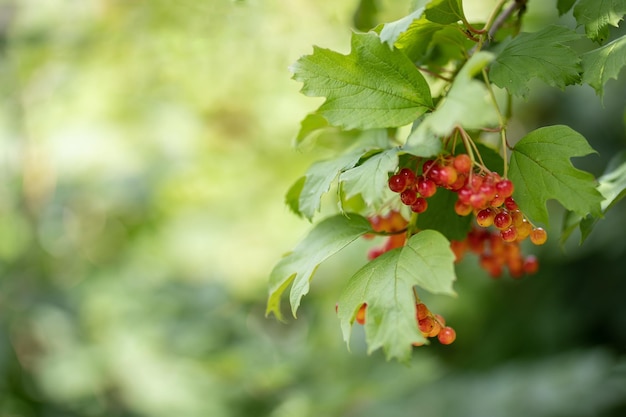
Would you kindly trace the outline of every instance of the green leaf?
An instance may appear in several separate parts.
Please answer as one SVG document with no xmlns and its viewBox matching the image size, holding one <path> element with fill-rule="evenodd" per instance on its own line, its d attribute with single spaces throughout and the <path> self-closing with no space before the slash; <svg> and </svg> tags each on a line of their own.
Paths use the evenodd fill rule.
<svg viewBox="0 0 626 417">
<path fill-rule="evenodd" d="M 563 43 L 579 39 L 580 35 L 569 29 L 557 26 L 549 26 L 539 31 L 532 33 L 522 33 L 508 42 L 492 64 L 490 71 L 490 79 L 496 85 L 507 90 L 514 95 L 526 97 L 529 91 L 528 82 L 534 78 L 539 78 L 549 85 L 563 89 L 568 85 L 578 83 L 580 79 L 580 60 L 576 52 Z"/>
<path fill-rule="evenodd" d="M 471 227 L 472 216 L 460 216 L 455 213 L 454 209 L 454 205 L 457 199 L 457 194 L 440 187 L 435 195 L 428 199 L 428 209 L 423 213 L 419 214 L 417 221 L 417 225 L 420 230 L 432 229 L 442 233 L 448 240 L 464 240 Z"/>
<path fill-rule="evenodd" d="M 487 168 L 502 175 L 504 170 L 504 162 L 501 154 L 492 148 L 481 143 L 477 143 L 478 150 L 483 161 Z"/>
<path fill-rule="evenodd" d="M 623 151 L 614 157 L 609 164 L 606 171 L 598 180 L 598 190 L 605 199 L 601 202 L 601 208 L 603 215 L 618 202 L 626 196 L 626 151 Z M 580 244 L 582 244 L 590 234 L 599 218 L 592 216 L 583 217 L 572 212 L 568 212 L 565 217 L 562 231 L 561 244 L 563 244 L 578 225 L 581 231 L 581 235 Z"/>
<path fill-rule="evenodd" d="M 302 215 L 300 208 L 299 199 L 304 185 L 306 180 L 306 176 L 302 176 L 290 187 L 285 196 L 285 202 L 292 212 L 298 215 Z"/>
<path fill-rule="evenodd" d="M 425 116 L 422 122 L 412 131 L 407 140 L 407 151 L 419 155 L 424 152 L 419 148 L 418 144 L 424 144 L 430 148 L 435 137 L 441 138 L 450 135 L 456 126 L 461 126 L 467 130 L 480 129 L 498 124 L 498 116 L 489 97 L 488 91 L 483 83 L 474 80 L 474 76 L 479 73 L 493 58 L 493 54 L 481 51 L 473 55 L 457 75 L 448 93 L 440 103 L 435 111 Z"/>
<path fill-rule="evenodd" d="M 560 16 L 568 12 L 573 6 L 576 1 L 577 0 L 557 0 L 557 8 Z"/>
<path fill-rule="evenodd" d="M 332 124 L 346 129 L 357 128 L 365 129 L 403 126 L 410 123 L 433 106 L 429 86 L 414 64 L 399 50 L 381 42 L 376 33 L 371 32 L 366 34 L 353 33 L 352 38 L 352 50 L 348 56 L 326 49 L 315 47 L 313 54 L 301 58 L 291 67 L 295 79 L 304 83 L 302 91 L 307 96 L 322 96 L 328 98 L 317 111 Z"/>
<path fill-rule="evenodd" d="M 366 31 L 374 27 L 376 20 L 378 12 L 377 0 L 360 0 L 357 8 L 353 16 L 353 23 L 355 28 L 361 31 Z"/>
<path fill-rule="evenodd" d="M 429 49 L 430 44 L 433 40 L 434 34 L 446 27 L 447 26 L 429 21 L 424 16 L 419 19 L 414 20 L 406 30 L 398 38 L 395 44 L 395 46 L 403 52 L 414 62 L 421 62 Z"/>
<path fill-rule="evenodd" d="M 282 295 L 289 285 L 293 283 L 290 293 L 290 300 L 292 313 L 295 317 L 302 297 L 308 293 L 310 281 L 319 264 L 367 232 L 372 231 L 369 221 L 363 217 L 356 214 L 349 214 L 349 216 L 339 215 L 327 218 L 316 225 L 304 239 L 298 244 L 294 250 L 279 261 L 270 274 L 269 283 L 269 296 L 266 311 L 266 315 L 273 313 L 278 319 L 282 319 L 280 304 Z"/>
<path fill-rule="evenodd" d="M 320 130 L 330 128 L 330 125 L 326 119 L 320 115 L 315 113 L 309 113 L 301 122 L 301 127 L 296 137 L 295 141 L 295 145 L 298 146 L 313 135 L 314 133 L 318 133 Z"/>
<path fill-rule="evenodd" d="M 425 15 L 427 19 L 433 22 L 441 24 L 448 24 L 466 20 L 463 11 L 461 0 L 433 0 L 426 6 Z"/>
<path fill-rule="evenodd" d="M 418 9 L 406 16 L 396 21 L 384 24 L 380 32 L 379 36 L 382 42 L 386 43 L 392 46 L 394 45 L 402 33 L 406 32 L 412 25 L 415 20 L 420 18 L 423 15 L 424 7 Z"/>
<path fill-rule="evenodd" d="M 589 145 L 584 137 L 567 126 L 551 126 L 538 129 L 528 134 L 515 145 L 510 160 L 509 177 L 515 185 L 514 197 L 523 212 L 532 220 L 548 224 L 547 200 L 556 199 L 566 208 L 584 216 L 590 213 L 595 216 L 601 216 L 601 202 L 603 198 L 596 188 L 596 182 L 592 174 L 574 168 L 569 158 L 588 155 L 595 152 Z"/>
<path fill-rule="evenodd" d="M 405 246 L 385 253 L 367 264 L 351 277 L 338 302 L 338 312 L 344 339 L 349 344 L 352 323 L 358 310 L 363 303 L 367 303 L 365 330 L 369 353 L 381 347 L 385 350 L 387 359 L 395 358 L 406 362 L 411 356 L 412 342 L 426 342 L 417 325 L 413 287 L 417 286 L 432 293 L 439 294 L 455 295 L 452 286 L 455 279 L 454 264 L 454 255 L 450 248 L 450 243 L 444 236 L 434 230 L 424 230 L 411 237 Z"/>
<path fill-rule="evenodd" d="M 345 192 L 345 198 L 348 199 L 356 195 L 360 194 L 367 205 L 374 205 L 380 202 L 385 195 L 388 179 L 388 173 L 395 170 L 398 165 L 398 149 L 391 149 L 375 154 L 366 160 L 361 164 L 351 169 L 344 171 L 339 177 L 339 183 L 343 185 L 343 189 Z"/>
<path fill-rule="evenodd" d="M 289 205 L 292 209 L 297 207 L 297 213 L 311 220 L 316 211 L 319 209 L 322 195 L 329 191 L 331 185 L 337 177 L 339 173 L 355 166 L 363 154 L 364 150 L 358 150 L 329 160 L 319 161 L 312 164 L 305 174 L 305 179 L 297 196 L 297 204 L 292 202 L 296 196 L 298 188 L 295 183 L 289 190 L 287 199 Z"/>
<path fill-rule="evenodd" d="M 609 25 L 617 27 L 626 12 L 626 2 L 623 0 L 580 0 L 574 8 L 573 14 L 579 25 L 584 25 L 587 37 L 597 42 L 602 43 L 608 39 L 609 35 Z"/>
<path fill-rule="evenodd" d="M 582 57 L 582 66 L 584 71 L 582 77 L 582 81 L 593 87 L 597 94 L 602 98 L 604 91 L 604 86 L 608 80 L 612 78 L 617 79 L 620 72 L 626 64 L 626 35 L 613 41 L 602 47 L 586 53 Z"/>
</svg>

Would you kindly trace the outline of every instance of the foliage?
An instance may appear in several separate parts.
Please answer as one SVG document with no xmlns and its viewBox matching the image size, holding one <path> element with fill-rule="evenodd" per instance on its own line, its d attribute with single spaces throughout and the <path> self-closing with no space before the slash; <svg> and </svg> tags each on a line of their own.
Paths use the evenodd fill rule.
<svg viewBox="0 0 626 417">
<path fill-rule="evenodd" d="M 300 416 L 369 417 L 419 415 L 450 417 L 473 415 L 616 417 L 625 415 L 626 281 L 623 277 L 625 215 L 624 174 L 623 76 L 594 76 L 603 91 L 603 104 L 587 84 L 555 89 L 538 80 L 525 100 L 515 100 L 508 135 L 512 143 L 538 126 L 569 126 L 581 133 L 599 153 L 571 162 L 598 177 L 598 191 L 604 196 L 601 221 L 570 212 L 571 236 L 561 251 L 552 235 L 544 247 L 523 247 L 541 259 L 541 268 L 534 279 L 487 281 L 471 255 L 455 265 L 454 297 L 420 292 L 421 300 L 457 328 L 457 340 L 451 345 L 415 349 L 408 365 L 387 360 L 382 349 L 369 352 L 363 325 L 350 327 L 350 350 L 346 349 L 335 307 L 349 280 L 364 264 L 365 252 L 385 246 L 392 236 L 384 232 L 360 237 L 318 265 L 295 321 L 283 300 L 283 322 L 265 318 L 267 278 L 274 265 L 312 227 L 283 205 L 283 193 L 300 178 L 287 200 L 296 207 L 310 164 L 355 152 L 352 168 L 336 167 L 335 176 L 318 184 L 321 199 L 308 202 L 314 226 L 345 212 L 350 222 L 395 197 L 377 171 L 412 166 L 414 156 L 398 139 L 408 137 L 411 127 L 343 130 L 313 111 L 323 100 L 300 96 L 286 69 L 314 42 L 349 55 L 347 29 L 357 17 L 362 29 L 381 33 L 405 14 L 412 0 L 311 1 L 307 0 L 123 1 L 4 0 L 0 7 L 0 279 L 0 415 L 21 417 Z M 453 25 L 433 23 L 417 10 L 406 31 L 388 34 L 389 42 L 426 65 L 454 56 L 461 60 L 474 43 Z M 447 210 L 458 195 L 440 187 L 416 222 L 417 229 L 435 229 L 449 240 L 460 240 L 472 229 L 473 219 Z M 554 22 L 554 3 L 532 0 L 524 16 L 524 32 L 532 32 Z M 503 175 L 505 162 L 484 132 L 485 145 L 475 143 L 486 167 Z M 466 17 L 487 16 L 487 1 L 463 1 Z M 444 144 L 435 137 L 426 148 L 413 141 L 422 153 L 439 153 Z M 556 201 L 547 204 L 551 224 L 556 227 L 562 214 Z M 306 114 L 297 153 L 287 146 L 298 133 L 298 119 Z M 607 55 L 606 70 L 619 71 L 620 56 Z M 496 33 L 498 42 L 517 31 L 509 24 Z M 572 46 L 581 55 L 594 45 L 575 41 Z M 603 48 L 624 32 L 609 25 L 611 33 Z M 487 92 L 479 76 L 470 90 Z M 582 246 L 576 246 L 582 228 L 589 231 Z M 573 18 L 574 1 L 562 22 Z"/>
<path fill-rule="evenodd" d="M 311 220 L 320 206 L 322 196 L 337 182 L 339 207 L 360 196 L 357 212 L 370 219 L 370 232 L 389 236 L 387 246 L 369 255 L 370 260 L 349 279 L 338 303 L 338 316 L 347 342 L 353 322 L 363 324 L 370 352 L 382 346 L 387 357 L 408 361 L 412 345 L 422 344 L 439 330 L 429 331 L 415 310 L 423 291 L 452 294 L 455 256 L 443 255 L 451 244 L 458 260 L 468 246 L 481 256 L 481 266 L 497 277 L 505 263 L 513 277 L 537 271 L 536 259 L 519 256 L 518 243 L 529 236 L 534 245 L 544 245 L 547 232 L 536 224 L 549 225 L 547 201 L 554 198 L 574 214 L 568 215 L 566 235 L 578 225 L 588 235 L 589 223 L 602 218 L 609 206 L 602 204 L 608 194 L 607 182 L 599 183 L 592 174 L 573 167 L 571 159 L 596 152 L 582 135 L 565 125 L 544 126 L 528 132 L 514 144 L 509 127 L 514 120 L 513 101 L 516 97 L 527 98 L 535 86 L 534 79 L 559 88 L 584 83 L 592 86 L 601 97 L 608 79 L 616 78 L 625 64 L 620 53 L 623 36 L 606 44 L 581 50 L 574 43 L 584 38 L 575 28 L 584 25 L 586 38 L 601 44 L 609 39 L 609 26 L 617 26 L 626 12 L 624 1 L 603 1 L 599 6 L 584 0 L 557 3 L 561 15 L 573 8 L 574 23 L 567 27 L 554 24 L 527 32 L 523 23 L 526 1 L 499 1 L 485 17 L 469 23 L 461 0 L 421 1 L 402 19 L 379 25 L 367 33 L 353 32 L 349 55 L 315 47 L 312 54 L 301 57 L 291 68 L 295 80 L 303 83 L 302 94 L 325 97 L 326 101 L 303 121 L 298 140 L 330 126 L 348 132 L 388 129 L 387 141 L 368 148 L 335 154 L 334 158 L 315 163 L 289 191 L 287 200 L 294 213 Z M 314 242 L 308 237 L 296 248 L 297 257 L 312 260 L 302 281 L 295 283 L 290 292 L 294 317 L 316 266 L 330 252 L 356 238 L 345 221 Z M 280 316 L 277 300 L 293 277 L 289 273 L 272 273 L 268 311 Z M 474 213 L 479 227 L 496 226 L 495 235 L 474 232 L 468 221 L 455 219 Z M 502 237 L 506 251 L 517 255 L 498 255 L 500 244 L 493 243 L 493 236 Z M 611 195 L 622 195 L 624 188 L 621 181 L 612 182 Z M 314 229 L 315 235 L 329 221 L 324 219 Z M 424 263 L 431 251 L 436 264 Z M 498 156 L 485 149 L 484 144 L 494 147 Z M 618 176 L 616 171 L 607 173 L 605 178 Z M 492 171 L 494 164 L 502 167 L 501 171 Z M 389 195 L 387 187 L 401 196 Z M 436 327 L 442 327 L 444 321 L 437 319 Z"/>
</svg>

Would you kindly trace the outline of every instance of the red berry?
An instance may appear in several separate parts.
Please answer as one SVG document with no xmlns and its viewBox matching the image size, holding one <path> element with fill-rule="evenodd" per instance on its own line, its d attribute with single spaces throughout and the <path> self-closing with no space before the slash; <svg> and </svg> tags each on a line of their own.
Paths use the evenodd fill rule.
<svg viewBox="0 0 626 417">
<path fill-rule="evenodd" d="M 519 208 L 517 204 L 512 197 L 509 196 L 504 200 L 504 204 L 506 208 L 510 211 L 518 210 Z"/>
<path fill-rule="evenodd" d="M 513 242 L 517 239 L 518 235 L 517 229 L 513 226 L 510 227 L 500 231 L 502 239 L 506 242 Z"/>
<path fill-rule="evenodd" d="M 418 198 L 417 193 L 414 188 L 408 188 L 405 190 L 400 194 L 401 200 L 405 205 L 410 206 L 416 202 L 417 198 Z"/>
<path fill-rule="evenodd" d="M 465 204 L 464 204 L 460 199 L 456 201 L 455 206 L 454 208 L 456 213 L 460 216 L 466 216 L 473 212 L 472 206 Z"/>
<path fill-rule="evenodd" d="M 420 176 L 417 180 L 417 190 L 421 196 L 426 198 L 430 197 L 436 193 L 437 189 L 436 184 L 431 180 Z"/>
<path fill-rule="evenodd" d="M 418 326 L 420 331 L 426 336 L 433 330 L 434 325 L 434 321 L 430 316 L 426 316 L 425 318 L 418 320 Z"/>
<path fill-rule="evenodd" d="M 417 320 L 421 320 L 427 317 L 430 313 L 430 312 L 426 305 L 422 303 L 418 303 L 417 305 L 416 303 L 416 316 Z"/>
<path fill-rule="evenodd" d="M 496 215 L 494 219 L 494 226 L 500 230 L 502 230 L 506 229 L 510 227 L 512 223 L 512 219 L 510 214 L 506 211 L 502 211 Z"/>
<path fill-rule="evenodd" d="M 510 197 L 513 193 L 514 189 L 514 185 L 511 181 L 507 179 L 503 179 L 496 184 L 497 193 L 505 197 Z"/>
<path fill-rule="evenodd" d="M 454 329 L 450 327 L 443 327 L 440 331 L 438 335 L 438 339 L 441 344 L 448 345 L 452 343 L 453 343 L 456 338 L 456 333 Z"/>
<path fill-rule="evenodd" d="M 523 265 L 524 272 L 528 274 L 533 274 L 537 272 L 539 268 L 539 263 L 537 258 L 533 255 L 530 255 L 525 258 Z"/>
<path fill-rule="evenodd" d="M 468 174 L 470 171 L 472 166 L 472 162 L 470 157 L 466 154 L 459 154 L 454 158 L 453 165 L 456 170 L 460 173 Z"/>
<path fill-rule="evenodd" d="M 458 177 L 458 174 L 455 168 L 451 166 L 442 166 L 439 172 L 439 179 L 440 183 L 444 186 L 449 186 L 455 183 Z"/>
<path fill-rule="evenodd" d="M 496 193 L 494 197 L 492 199 L 489 204 L 492 207 L 497 208 L 501 206 L 505 202 L 505 198 Z"/>
<path fill-rule="evenodd" d="M 398 193 L 402 192 L 406 189 L 407 185 L 406 179 L 402 176 L 398 174 L 395 174 L 390 177 L 388 181 L 388 185 L 391 191 Z"/>
<path fill-rule="evenodd" d="M 426 199 L 422 197 L 418 197 L 415 201 L 411 206 L 411 210 L 416 213 L 422 213 L 426 211 L 428 207 L 428 203 Z"/>
<path fill-rule="evenodd" d="M 410 169 L 406 168 L 402 168 L 398 174 L 399 175 L 405 179 L 407 187 L 413 185 L 416 181 L 416 176 L 414 172 Z"/>
<path fill-rule="evenodd" d="M 470 200 L 469 203 L 474 209 L 479 210 L 485 208 L 487 205 L 488 201 L 484 194 L 480 193 L 475 193 L 470 196 Z"/>
<path fill-rule="evenodd" d="M 485 208 L 477 213 L 476 216 L 476 220 L 479 226 L 484 227 L 488 227 L 492 225 L 494 221 L 496 214 L 494 210 L 490 208 Z"/>
</svg>

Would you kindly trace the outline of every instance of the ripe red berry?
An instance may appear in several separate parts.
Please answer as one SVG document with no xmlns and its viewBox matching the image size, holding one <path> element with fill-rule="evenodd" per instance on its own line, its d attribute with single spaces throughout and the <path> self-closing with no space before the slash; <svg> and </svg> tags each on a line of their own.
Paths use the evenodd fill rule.
<svg viewBox="0 0 626 417">
<path fill-rule="evenodd" d="M 421 320 L 427 317 L 430 313 L 430 312 L 426 305 L 422 303 L 418 303 L 417 305 L 416 303 L 416 316 L 417 320 Z"/>
<path fill-rule="evenodd" d="M 528 274 L 533 274 L 537 272 L 539 268 L 539 263 L 537 258 L 533 255 L 529 255 L 524 259 L 523 268 L 524 272 Z"/>
<path fill-rule="evenodd" d="M 518 235 L 517 229 L 513 226 L 512 226 L 500 231 L 502 239 L 506 242 L 513 242 L 517 239 Z"/>
<path fill-rule="evenodd" d="M 446 326 L 441 329 L 438 335 L 438 339 L 441 344 L 448 345 L 452 343 L 453 343 L 456 338 L 456 333 L 454 329 Z"/>
<path fill-rule="evenodd" d="M 496 193 L 495 195 L 489 203 L 490 206 L 496 208 L 500 207 L 505 202 L 505 198 Z"/>
<path fill-rule="evenodd" d="M 460 216 L 466 216 L 473 212 L 472 206 L 464 203 L 463 203 L 460 199 L 456 201 L 455 206 L 454 208 L 456 213 Z"/>
<path fill-rule="evenodd" d="M 413 187 L 404 190 L 400 195 L 401 200 L 404 205 L 410 206 L 415 203 L 418 197 L 417 193 Z"/>
<path fill-rule="evenodd" d="M 407 187 L 412 185 L 415 184 L 416 180 L 416 176 L 414 172 L 411 169 L 407 168 L 402 168 L 398 174 L 398 175 L 404 178 Z"/>
<path fill-rule="evenodd" d="M 504 200 L 504 204 L 506 208 L 510 211 L 518 210 L 519 208 L 517 204 L 512 197 L 509 196 Z"/>
<path fill-rule="evenodd" d="M 431 180 L 420 176 L 417 180 L 417 190 L 421 196 L 427 198 L 432 196 L 436 193 L 437 189 L 436 184 Z"/>
<path fill-rule="evenodd" d="M 513 193 L 514 189 L 514 185 L 511 181 L 507 179 L 504 179 L 496 183 L 496 185 L 497 193 L 505 197 L 510 197 Z"/>
<path fill-rule="evenodd" d="M 449 186 L 455 183 L 458 177 L 458 174 L 456 170 L 453 166 L 443 166 L 439 171 L 439 182 L 444 186 Z"/>
<path fill-rule="evenodd" d="M 479 226 L 484 227 L 488 227 L 492 225 L 494 221 L 496 214 L 494 210 L 490 208 L 486 208 L 484 209 L 479 211 L 476 215 L 476 220 Z"/>
<path fill-rule="evenodd" d="M 422 213 L 426 211 L 428 207 L 428 203 L 426 199 L 422 197 L 418 197 L 415 201 L 411 206 L 411 210 L 416 213 Z"/>
<path fill-rule="evenodd" d="M 502 211 L 496 215 L 494 219 L 494 226 L 500 230 L 502 230 L 506 229 L 510 227 L 512 223 L 512 219 L 510 214 L 506 211 Z"/>
<path fill-rule="evenodd" d="M 406 189 L 407 185 L 406 178 L 398 174 L 395 174 L 390 177 L 388 181 L 388 185 L 391 191 L 398 193 L 402 192 Z"/>
<path fill-rule="evenodd" d="M 470 157 L 466 154 L 459 154 L 454 158 L 453 163 L 454 168 L 460 173 L 468 174 L 470 171 L 472 166 L 472 162 Z"/>
</svg>

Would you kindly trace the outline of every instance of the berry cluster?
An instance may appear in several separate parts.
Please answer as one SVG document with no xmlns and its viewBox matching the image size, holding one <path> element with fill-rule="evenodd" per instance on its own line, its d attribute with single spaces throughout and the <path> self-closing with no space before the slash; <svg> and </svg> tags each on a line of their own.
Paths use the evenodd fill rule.
<svg viewBox="0 0 626 417">
<path fill-rule="evenodd" d="M 416 318 L 418 322 L 419 329 L 423 336 L 427 338 L 433 337 L 437 337 L 440 343 L 447 345 L 453 343 L 456 338 L 456 332 L 452 327 L 446 326 L 445 320 L 441 315 L 432 313 L 424 303 L 416 303 Z M 420 343 L 414 343 L 415 346 L 420 346 Z"/>
<path fill-rule="evenodd" d="M 414 213 L 423 213 L 428 207 L 427 198 L 435 194 L 438 186 L 458 193 L 458 197 L 454 208 L 456 213 L 462 217 L 474 213 L 478 225 L 482 227 L 493 226 L 497 228 L 502 239 L 506 242 L 521 241 L 530 236 L 530 240 L 538 246 L 546 242 L 547 235 L 544 229 L 534 227 L 520 210 L 512 196 L 515 187 L 511 181 L 483 167 L 476 168 L 468 154 L 460 154 L 455 156 L 447 156 L 434 160 L 428 160 L 423 163 L 421 176 L 408 168 L 403 168 L 397 173 L 391 176 L 388 181 L 389 188 L 400 195 L 401 202 L 410 207 Z"/>
<path fill-rule="evenodd" d="M 417 302 L 416 305 L 416 318 L 420 332 L 425 338 L 437 337 L 440 343 L 447 345 L 453 343 L 456 338 L 456 333 L 454 329 L 446 325 L 445 320 L 441 315 L 432 313 L 425 304 Z M 366 317 L 367 303 L 363 303 L 360 307 L 355 317 L 355 321 L 361 325 L 365 325 Z M 420 346 L 424 343 L 414 343 L 414 346 Z"/>
<path fill-rule="evenodd" d="M 451 241 L 451 247 L 456 256 L 456 261 L 459 262 L 467 251 L 472 252 L 479 256 L 479 264 L 485 270 L 494 278 L 499 278 L 502 274 L 506 267 L 510 275 L 515 278 L 520 278 L 526 274 L 533 274 L 537 272 L 539 265 L 537 258 L 533 255 L 524 256 L 521 252 L 520 244 L 517 240 L 509 242 L 502 239 L 500 233 L 490 231 L 485 229 L 473 228 L 468 234 L 466 239 L 462 241 Z"/>
<path fill-rule="evenodd" d="M 384 215 L 378 215 L 370 217 L 369 220 L 373 230 L 378 233 L 386 233 L 390 234 L 387 238 L 383 246 L 370 249 L 368 253 L 368 259 L 372 260 L 386 252 L 395 248 L 401 247 L 405 244 L 407 236 L 403 231 L 405 231 L 408 223 L 407 221 L 400 212 L 393 210 Z M 365 235 L 366 238 L 371 238 L 375 235 Z"/>
</svg>

